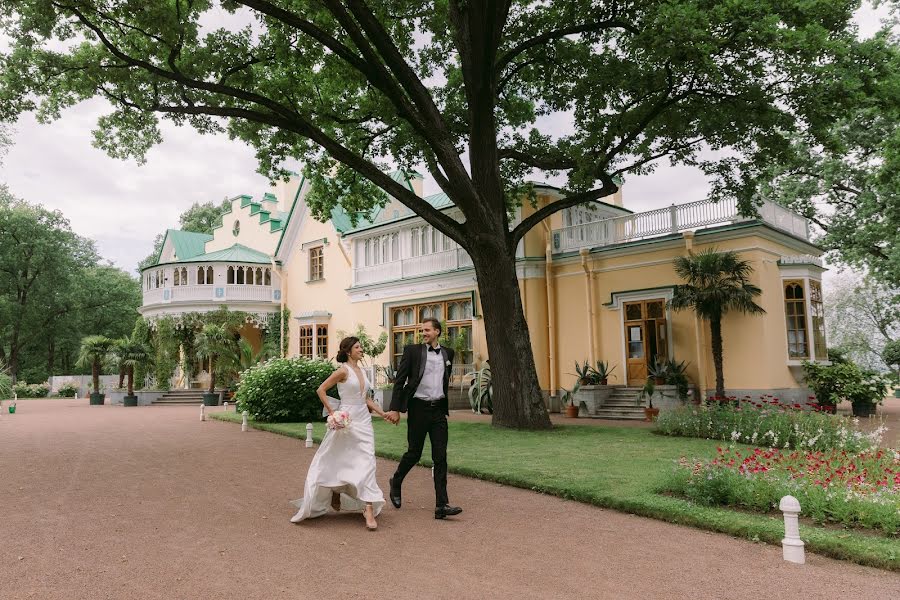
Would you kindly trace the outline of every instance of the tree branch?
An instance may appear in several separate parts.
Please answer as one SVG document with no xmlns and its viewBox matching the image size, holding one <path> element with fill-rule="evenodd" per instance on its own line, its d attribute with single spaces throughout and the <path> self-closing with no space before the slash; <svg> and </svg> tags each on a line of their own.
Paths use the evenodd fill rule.
<svg viewBox="0 0 900 600">
<path fill-rule="evenodd" d="M 610 176 L 604 174 L 601 178 L 603 187 L 592 190 L 567 196 L 562 199 L 546 205 L 525 218 L 511 231 L 511 243 L 514 248 L 528 231 L 539 223 L 557 212 L 566 208 L 593 201 L 616 193 L 619 189 Z"/>
<path fill-rule="evenodd" d="M 561 156 L 557 157 L 553 157 L 547 156 L 543 157 L 533 156 L 514 148 L 500 148 L 499 153 L 499 159 L 512 159 L 531 167 L 546 171 L 571 169 L 576 167 L 577 163 L 573 160 Z"/>
<path fill-rule="evenodd" d="M 529 49 L 544 44 L 549 41 L 571 35 L 613 29 L 622 29 L 636 35 L 640 32 L 636 27 L 624 21 L 616 19 L 591 22 L 550 31 L 531 38 L 514 47 L 505 53 L 497 60 L 495 68 L 499 74 L 516 56 Z"/>
</svg>

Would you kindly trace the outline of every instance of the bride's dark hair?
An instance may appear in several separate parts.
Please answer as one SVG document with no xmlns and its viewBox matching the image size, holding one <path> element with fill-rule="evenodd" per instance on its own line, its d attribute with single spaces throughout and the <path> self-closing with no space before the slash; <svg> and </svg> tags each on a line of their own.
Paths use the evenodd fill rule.
<svg viewBox="0 0 900 600">
<path fill-rule="evenodd" d="M 359 338 L 353 336 L 349 336 L 342 339 L 339 345 L 339 350 L 336 357 L 337 362 L 342 363 L 348 362 L 350 352 L 354 345 L 359 342 Z"/>
</svg>

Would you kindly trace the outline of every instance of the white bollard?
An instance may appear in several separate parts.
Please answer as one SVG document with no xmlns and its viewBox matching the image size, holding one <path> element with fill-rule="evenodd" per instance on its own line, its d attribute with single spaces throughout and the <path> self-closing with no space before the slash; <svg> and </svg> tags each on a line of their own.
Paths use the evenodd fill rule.
<svg viewBox="0 0 900 600">
<path fill-rule="evenodd" d="M 779 509 L 784 513 L 785 531 L 785 536 L 782 541 L 783 551 L 783 557 L 785 561 L 801 564 L 805 564 L 805 556 L 804 543 L 801 539 L 799 533 L 799 521 L 798 516 L 801 511 L 801 507 L 798 500 L 794 497 L 789 495 L 782 498 L 779 505 Z"/>
<path fill-rule="evenodd" d="M 226 400 L 223 404 L 224 408 L 224 412 L 228 412 L 228 403 Z"/>
<path fill-rule="evenodd" d="M 313 426 L 310 422 L 306 426 L 306 434 L 305 447 L 310 449 L 313 445 L 313 436 L 312 438 L 313 430 Z"/>
<path fill-rule="evenodd" d="M 201 422 L 205 421 L 205 405 L 201 402 L 200 409 L 201 407 L 200 414 L 200 418 Z"/>
<path fill-rule="evenodd" d="M 76 390 L 75 394 L 75 398 L 76 400 L 79 399 L 78 396 L 78 391 Z"/>
<path fill-rule="evenodd" d="M 242 422 L 241 431 L 243 432 L 248 431 L 248 417 L 249 413 L 245 410 L 242 414 Z"/>
</svg>

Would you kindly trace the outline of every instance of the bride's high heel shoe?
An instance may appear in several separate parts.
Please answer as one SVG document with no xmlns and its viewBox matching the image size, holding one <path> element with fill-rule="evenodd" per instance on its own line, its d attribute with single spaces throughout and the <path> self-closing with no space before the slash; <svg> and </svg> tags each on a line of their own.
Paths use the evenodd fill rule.
<svg viewBox="0 0 900 600">
<path fill-rule="evenodd" d="M 373 531 L 377 529 L 377 522 L 375 521 L 374 512 L 372 505 L 368 503 L 364 511 L 364 515 L 366 522 L 366 526 L 368 530 Z"/>
</svg>

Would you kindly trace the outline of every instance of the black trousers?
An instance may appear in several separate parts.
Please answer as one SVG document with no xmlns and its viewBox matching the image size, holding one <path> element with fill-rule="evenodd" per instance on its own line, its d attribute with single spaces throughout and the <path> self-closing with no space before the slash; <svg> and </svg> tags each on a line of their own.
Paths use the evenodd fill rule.
<svg viewBox="0 0 900 600">
<path fill-rule="evenodd" d="M 408 410 L 408 450 L 403 456 L 393 477 L 395 485 L 399 486 L 407 474 L 420 460 L 423 451 L 426 435 L 430 439 L 432 450 L 432 459 L 434 466 L 434 482 L 436 502 L 436 506 L 442 506 L 448 504 L 447 486 L 447 457 L 448 429 L 447 418 L 441 407 L 431 407 L 413 398 L 410 402 Z"/>
</svg>

